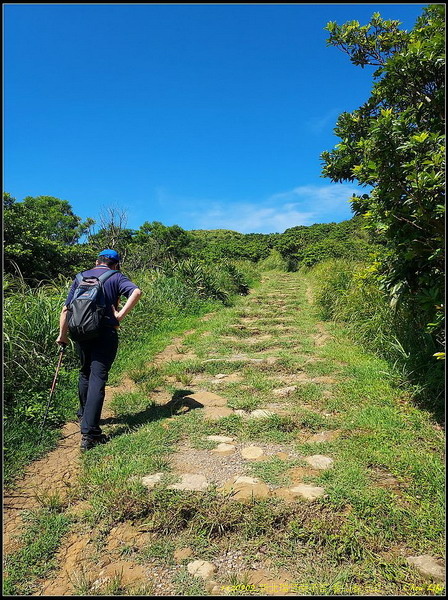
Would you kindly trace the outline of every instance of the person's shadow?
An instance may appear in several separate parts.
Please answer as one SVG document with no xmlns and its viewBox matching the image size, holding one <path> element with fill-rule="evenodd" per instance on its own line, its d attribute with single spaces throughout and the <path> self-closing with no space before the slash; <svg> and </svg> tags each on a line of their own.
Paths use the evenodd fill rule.
<svg viewBox="0 0 448 600">
<path fill-rule="evenodd" d="M 118 415 L 120 416 L 102 419 L 100 425 L 117 425 L 110 434 L 111 438 L 115 437 L 146 424 L 154 421 L 166 419 L 198 408 L 202 408 L 204 405 L 189 396 L 194 393 L 192 390 L 176 390 L 173 395 L 170 401 L 163 405 L 150 404 L 143 410 L 138 413 Z"/>
</svg>

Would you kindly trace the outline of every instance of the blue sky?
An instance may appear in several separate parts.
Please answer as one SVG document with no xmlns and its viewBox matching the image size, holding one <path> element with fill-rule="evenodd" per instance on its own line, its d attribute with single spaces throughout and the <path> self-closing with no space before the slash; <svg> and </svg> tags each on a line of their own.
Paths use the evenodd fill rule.
<svg viewBox="0 0 448 600">
<path fill-rule="evenodd" d="M 334 184 L 321 176 L 320 154 L 340 141 L 332 134 L 338 114 L 356 109 L 370 96 L 373 68 L 354 67 L 345 53 L 326 45 L 326 22 L 356 20 L 365 25 L 376 10 L 385 18 L 401 20 L 403 29 L 412 29 L 425 4 L 91 4 L 7 4 L 3 5 L 4 27 L 4 189 L 19 201 L 28 196 L 48 195 L 67 200 L 77 215 L 98 220 L 107 207 L 126 211 L 128 227 L 137 228 L 146 221 L 158 220 L 167 225 L 177 224 L 186 229 L 231 229 L 242 232 L 282 232 L 288 227 L 343 220 L 352 217 L 348 197 L 363 190 L 354 184 Z"/>
</svg>

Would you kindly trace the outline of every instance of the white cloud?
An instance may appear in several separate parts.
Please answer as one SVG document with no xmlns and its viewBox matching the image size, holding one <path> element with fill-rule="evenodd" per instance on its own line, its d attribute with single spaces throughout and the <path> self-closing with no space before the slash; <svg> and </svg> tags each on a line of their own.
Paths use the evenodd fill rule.
<svg viewBox="0 0 448 600">
<path fill-rule="evenodd" d="M 254 204 L 233 203 L 225 206 L 223 204 L 217 205 L 207 211 L 195 214 L 198 219 L 197 229 L 229 229 L 245 233 L 251 233 L 256 232 L 265 233 L 282 232 L 293 225 L 306 224 L 312 219 L 312 213 L 304 212 L 295 209 L 295 205 L 273 206 L 261 206 Z"/>
<path fill-rule="evenodd" d="M 244 233 L 280 233 L 291 227 L 316 223 L 336 222 L 350 218 L 352 214 L 348 200 L 352 194 L 358 191 L 357 186 L 348 184 L 327 184 L 322 186 L 314 185 L 299 186 L 291 190 L 275 194 L 256 202 L 238 202 L 183 198 L 175 198 L 164 190 L 158 189 L 158 200 L 175 207 L 177 223 L 186 229 L 228 229 Z"/>
</svg>

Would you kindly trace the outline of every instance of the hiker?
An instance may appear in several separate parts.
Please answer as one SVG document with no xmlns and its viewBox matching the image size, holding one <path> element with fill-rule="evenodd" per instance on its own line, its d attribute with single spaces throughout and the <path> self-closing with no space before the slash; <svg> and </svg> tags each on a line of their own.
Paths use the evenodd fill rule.
<svg viewBox="0 0 448 600">
<path fill-rule="evenodd" d="M 99 425 L 105 394 L 105 387 L 110 369 L 116 356 L 118 345 L 118 331 L 120 322 L 138 302 L 141 296 L 141 289 L 120 272 L 120 256 L 115 250 L 107 249 L 99 253 L 95 267 L 78 275 L 72 285 L 60 315 L 60 326 L 59 335 L 56 341 L 59 344 L 68 344 L 68 335 L 75 338 L 75 345 L 81 363 L 78 386 L 79 402 L 78 418 L 81 430 L 81 450 L 89 450 L 98 444 L 107 442 L 108 438 L 103 434 Z M 88 281 L 98 284 L 97 278 L 101 277 L 105 308 L 100 325 L 96 332 L 97 337 L 89 339 L 77 339 L 69 328 L 69 316 L 73 314 L 71 303 L 74 297 L 76 289 L 83 284 L 82 277 L 92 279 Z M 119 311 L 118 304 L 121 296 L 125 296 L 127 300 Z"/>
</svg>

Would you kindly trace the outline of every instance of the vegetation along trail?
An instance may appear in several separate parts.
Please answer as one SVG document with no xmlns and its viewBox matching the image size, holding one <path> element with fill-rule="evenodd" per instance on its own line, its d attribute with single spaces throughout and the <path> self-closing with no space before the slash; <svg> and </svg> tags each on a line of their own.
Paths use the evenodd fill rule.
<svg viewBox="0 0 448 600">
<path fill-rule="evenodd" d="M 139 349 L 140 362 L 127 372 L 119 386 L 108 386 L 103 424 L 112 441 L 80 455 L 78 425 L 67 423 L 62 441 L 47 457 L 33 463 L 6 501 L 6 577 L 16 594 L 49 595 L 442 595 L 443 591 L 443 435 L 429 414 L 415 407 L 406 392 L 394 386 L 385 362 L 354 345 L 341 325 L 320 322 L 313 302 L 313 278 L 304 274 L 266 271 L 259 286 L 234 304 L 197 320 L 196 328 L 173 340 L 162 353 L 151 357 L 145 347 Z M 24 522 L 27 534 L 15 539 Z"/>
</svg>

